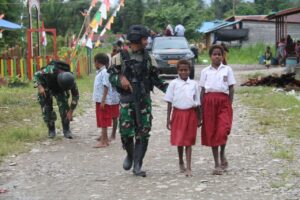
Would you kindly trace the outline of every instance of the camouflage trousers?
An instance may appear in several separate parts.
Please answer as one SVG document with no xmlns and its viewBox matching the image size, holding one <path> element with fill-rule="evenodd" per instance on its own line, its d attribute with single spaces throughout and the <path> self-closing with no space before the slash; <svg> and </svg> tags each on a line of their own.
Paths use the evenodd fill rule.
<svg viewBox="0 0 300 200">
<path fill-rule="evenodd" d="M 68 102 L 68 100 L 69 96 L 65 93 L 60 93 L 53 95 L 50 91 L 46 91 L 46 97 L 42 96 L 43 95 L 38 94 L 38 101 L 41 106 L 42 111 L 43 119 L 46 124 L 53 123 L 56 121 L 57 117 L 55 112 L 53 109 L 53 97 L 55 97 L 58 106 L 61 119 L 61 120 L 63 124 L 67 124 L 70 122 L 66 119 L 66 115 L 70 108 Z"/>
<path fill-rule="evenodd" d="M 141 118 L 142 127 L 139 133 L 138 133 L 136 120 L 134 103 L 133 102 L 129 103 L 120 103 L 120 109 L 119 128 L 121 137 L 124 138 L 134 137 L 139 138 L 143 140 L 147 140 L 150 136 L 149 132 L 150 132 L 152 124 L 152 110 L 151 101 L 150 97 L 143 99 L 140 104 L 141 116 L 142 120 Z"/>
</svg>

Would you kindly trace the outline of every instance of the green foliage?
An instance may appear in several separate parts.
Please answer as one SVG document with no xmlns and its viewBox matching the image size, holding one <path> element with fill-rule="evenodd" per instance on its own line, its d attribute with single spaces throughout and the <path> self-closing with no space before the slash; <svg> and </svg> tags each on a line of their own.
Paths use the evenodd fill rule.
<svg viewBox="0 0 300 200">
<path fill-rule="evenodd" d="M 278 12 L 278 11 L 286 9 L 300 6 L 300 1 L 298 0 L 256 0 L 254 1 L 256 9 L 259 15 L 260 14 L 269 14 L 273 12 Z"/>
<path fill-rule="evenodd" d="M 8 87 L 25 87 L 29 85 L 29 82 L 26 80 L 24 80 L 18 76 L 14 76 L 16 77 L 12 77 L 8 78 Z"/>
<path fill-rule="evenodd" d="M 142 1 L 143 0 L 131 0 L 125 2 L 125 7 L 120 10 L 117 17 L 116 22 L 113 26 L 118 28 L 112 29 L 116 32 L 121 32 L 126 33 L 130 25 L 137 24 L 141 24 L 143 23 L 144 11 L 144 5 Z"/>
<path fill-rule="evenodd" d="M 45 23 L 45 27 L 50 28 L 56 28 L 57 30 L 57 34 L 60 35 L 64 36 L 68 33 L 79 33 L 79 31 L 81 27 L 84 20 L 84 18 L 81 14 L 80 12 L 84 12 L 84 9 L 88 9 L 89 7 L 90 1 L 85 1 L 71 0 L 67 1 L 61 0 L 42 0 L 41 3 L 41 7 L 42 19 L 43 19 Z M 91 13 L 91 16 L 93 16 L 93 13 Z"/>
<path fill-rule="evenodd" d="M 3 19 L 10 21 L 14 23 L 21 24 L 20 14 L 22 9 L 22 5 L 21 4 L 16 4 L 16 2 L 19 3 L 22 1 L 20 0 L 1 0 L 0 11 L 0 15 L 3 14 L 5 15 Z M 17 44 L 21 45 L 21 37 L 22 31 L 19 30 L 15 31 L 10 30 L 6 30 L 1 34 L 3 34 L 3 38 L 0 38 L 0 50 L 14 46 Z"/>
</svg>

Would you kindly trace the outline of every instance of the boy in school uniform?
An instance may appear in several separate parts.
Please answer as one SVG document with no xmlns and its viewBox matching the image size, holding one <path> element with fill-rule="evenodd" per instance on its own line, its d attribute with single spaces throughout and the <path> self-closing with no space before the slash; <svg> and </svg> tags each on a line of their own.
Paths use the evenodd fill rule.
<svg viewBox="0 0 300 200">
<path fill-rule="evenodd" d="M 117 124 L 117 119 L 119 115 L 119 95 L 111 85 L 109 81 L 109 75 L 107 72 L 107 67 L 109 63 L 109 59 L 107 55 L 102 53 L 98 53 L 100 54 L 95 55 L 94 59 L 95 67 L 97 70 L 97 74 L 95 78 L 94 85 L 93 99 L 96 103 L 96 111 L 97 127 L 101 128 L 101 132 L 98 143 L 93 147 L 100 148 L 109 146 L 109 141 L 107 133 L 107 128 L 112 125 L 113 120 L 113 128 L 111 137 L 111 141 L 115 139 Z"/>
</svg>

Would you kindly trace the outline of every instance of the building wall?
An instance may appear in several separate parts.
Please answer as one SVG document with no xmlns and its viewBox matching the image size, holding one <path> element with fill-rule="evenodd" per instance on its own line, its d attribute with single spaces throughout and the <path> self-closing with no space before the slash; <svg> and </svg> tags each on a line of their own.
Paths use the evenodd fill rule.
<svg viewBox="0 0 300 200">
<path fill-rule="evenodd" d="M 260 22 L 244 21 L 243 24 L 243 28 L 249 28 L 249 38 L 247 41 L 243 41 L 243 47 L 244 45 L 248 45 L 255 44 L 261 42 L 267 44 L 271 44 L 271 45 L 275 44 L 275 23 L 265 22 Z M 293 39 L 295 40 L 300 39 L 300 24 L 296 24 L 290 23 L 291 24 L 287 24 L 287 34 L 290 34 Z"/>
<path fill-rule="evenodd" d="M 287 31 L 288 29 L 287 34 L 290 34 L 294 41 L 299 40 L 300 40 L 300 25 L 298 24 L 288 24 Z"/>
<path fill-rule="evenodd" d="M 263 43 L 267 45 L 274 45 L 275 43 L 275 22 L 250 21 L 243 21 L 243 28 L 249 28 L 248 38 L 249 39 L 242 42 L 242 46 L 254 45 L 255 44 L 259 43 Z M 293 39 L 296 40 L 300 39 L 300 24 L 293 24 L 291 23 L 287 25 L 287 34 L 290 34 Z M 229 44 L 233 46 L 238 45 L 239 47 L 239 41 L 233 41 L 229 43 Z M 209 35 L 210 39 L 210 45 L 214 40 L 214 35 L 213 33 Z M 230 29 L 233 27 L 227 27 L 226 28 Z"/>
<path fill-rule="evenodd" d="M 248 28 L 249 30 L 248 39 L 249 40 L 243 41 L 243 46 L 252 45 L 257 43 L 274 44 L 275 44 L 275 23 L 265 22 L 247 21 L 243 21 L 243 28 Z"/>
</svg>

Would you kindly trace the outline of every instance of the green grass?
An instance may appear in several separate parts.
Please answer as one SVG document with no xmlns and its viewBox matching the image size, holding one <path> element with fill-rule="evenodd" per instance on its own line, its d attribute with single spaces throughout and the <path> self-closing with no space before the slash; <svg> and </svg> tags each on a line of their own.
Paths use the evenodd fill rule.
<svg viewBox="0 0 300 200">
<path fill-rule="evenodd" d="M 272 88 L 266 87 L 243 87 L 237 90 L 237 94 L 239 95 L 242 104 L 250 108 L 250 115 L 256 120 L 258 124 L 255 128 L 256 132 L 263 134 L 273 134 L 275 133 L 282 134 L 286 137 L 291 139 L 291 145 L 287 145 L 280 142 L 282 141 L 277 141 L 273 140 L 269 142 L 272 145 L 271 154 L 274 158 L 284 159 L 289 161 L 293 161 L 295 157 L 295 153 L 294 151 L 297 147 L 297 142 L 300 138 L 300 123 L 299 125 L 300 111 L 299 100 L 292 96 L 288 95 L 284 93 L 273 92 Z"/>
<path fill-rule="evenodd" d="M 42 118 L 41 109 L 37 101 L 37 90 L 33 86 L 31 82 L 28 86 L 15 88 L 5 87 L 0 87 L 0 131 L 0 161 L 5 156 L 16 153 L 22 152 L 26 150 L 27 144 L 47 138 L 47 130 Z M 76 115 L 83 113 L 87 107 L 91 105 L 92 101 L 93 80 L 93 76 L 89 76 L 77 80 L 80 96 L 79 104 L 75 114 Z M 54 99 L 54 108 L 58 116 L 59 116 L 56 104 Z M 57 128 L 61 127 L 60 122 L 60 118 L 56 122 Z"/>
<path fill-rule="evenodd" d="M 265 44 L 260 43 L 255 45 L 240 48 L 236 47 L 233 47 L 229 48 L 229 52 L 227 55 L 228 63 L 231 64 L 258 64 L 259 62 L 259 57 L 264 54 L 266 48 Z M 199 63 L 202 64 L 208 64 L 202 61 L 206 60 L 210 64 L 210 60 L 207 49 L 201 53 L 199 57 Z M 273 57 L 275 54 L 275 49 L 276 48 L 272 47 Z"/>
</svg>

